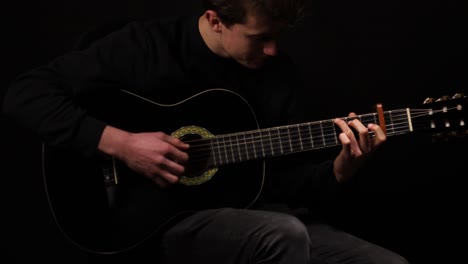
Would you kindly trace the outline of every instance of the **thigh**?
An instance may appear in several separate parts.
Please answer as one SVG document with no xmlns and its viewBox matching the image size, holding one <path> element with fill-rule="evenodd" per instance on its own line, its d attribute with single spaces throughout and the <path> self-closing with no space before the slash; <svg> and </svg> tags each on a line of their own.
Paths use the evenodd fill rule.
<svg viewBox="0 0 468 264">
<path fill-rule="evenodd" d="M 221 263 L 225 264 L 234 263 L 254 263 L 263 261 L 267 259 L 275 261 L 270 263 L 291 263 L 290 258 L 306 258 L 308 251 L 308 239 L 306 227 L 297 218 L 281 213 L 256 210 L 236 209 L 225 209 L 209 210 L 198 212 L 175 225 L 165 232 L 162 241 L 164 263 Z M 305 261 L 296 261 L 292 263 L 305 263 Z M 283 248 L 286 244 L 290 248 Z"/>
<path fill-rule="evenodd" d="M 312 263 L 322 263 L 333 264 L 337 263 L 382 264 L 403 264 L 407 263 L 406 259 L 392 251 L 357 237 L 351 234 L 335 228 L 329 225 L 318 223 L 306 224 L 308 230 L 311 243 L 311 253 Z"/>
</svg>

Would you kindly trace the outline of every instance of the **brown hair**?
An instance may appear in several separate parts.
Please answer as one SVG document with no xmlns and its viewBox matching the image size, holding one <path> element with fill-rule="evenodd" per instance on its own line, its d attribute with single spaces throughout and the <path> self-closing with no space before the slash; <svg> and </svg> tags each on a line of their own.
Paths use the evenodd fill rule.
<svg viewBox="0 0 468 264">
<path fill-rule="evenodd" d="M 230 26 L 233 24 L 241 24 L 245 23 L 248 14 L 262 15 L 269 20 L 290 25 L 294 24 L 303 17 L 305 6 L 305 0 L 202 0 L 205 10 L 212 10 L 217 12 L 219 18 L 226 26 Z"/>
</svg>

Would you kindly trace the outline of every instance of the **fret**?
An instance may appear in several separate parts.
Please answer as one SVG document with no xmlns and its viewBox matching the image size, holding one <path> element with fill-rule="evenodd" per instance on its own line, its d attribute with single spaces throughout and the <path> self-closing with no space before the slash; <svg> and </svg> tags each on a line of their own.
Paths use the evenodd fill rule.
<svg viewBox="0 0 468 264">
<path fill-rule="evenodd" d="M 239 138 L 239 134 L 235 134 L 235 140 L 238 153 L 238 159 L 239 161 L 243 161 L 241 152 L 241 148 L 240 146 L 241 144 Z"/>
<path fill-rule="evenodd" d="M 335 125 L 333 121 L 327 121 L 325 122 L 321 122 L 321 126 L 322 134 L 324 138 L 324 145 L 327 146 L 331 146 L 336 145 L 338 141 L 336 135 Z"/>
<path fill-rule="evenodd" d="M 302 149 L 307 150 L 312 149 L 314 148 L 313 143 L 311 129 L 310 123 L 306 123 L 304 124 L 300 124 L 298 127 L 298 133 L 300 134 L 301 144 Z"/>
<path fill-rule="evenodd" d="M 263 142 L 261 135 L 261 131 L 256 131 L 252 133 L 253 135 L 253 144 L 255 152 L 255 158 L 262 157 L 266 156 L 265 155 L 264 151 Z"/>
<path fill-rule="evenodd" d="M 303 147 L 300 133 L 298 125 L 290 125 L 289 127 L 288 125 L 289 137 L 290 135 L 291 148 L 292 152 L 296 152 L 304 150 L 303 149 Z"/>
<path fill-rule="evenodd" d="M 264 149 L 262 149 L 264 157 L 268 157 L 273 155 L 273 146 L 272 146 L 270 130 L 268 129 L 264 129 L 260 131 L 261 135 L 262 147 Z"/>
<path fill-rule="evenodd" d="M 297 134 L 299 139 L 300 147 L 301 150 L 304 150 L 304 145 L 303 145 L 301 133 L 299 125 L 297 125 L 295 126 L 297 130 Z"/>
<path fill-rule="evenodd" d="M 386 131 L 387 129 L 387 134 L 394 134 L 395 132 L 395 125 L 396 125 L 393 121 L 392 113 L 390 112 L 386 112 L 384 113 L 385 127 Z M 375 123 L 378 124 L 380 123 Z"/>
<path fill-rule="evenodd" d="M 369 114 L 365 115 L 359 115 L 359 119 L 360 119 L 362 124 L 367 128 L 367 126 L 371 123 L 378 124 L 375 121 L 375 115 L 373 114 Z M 374 132 L 368 129 L 367 129 L 369 137 L 372 138 L 374 138 Z"/>
<path fill-rule="evenodd" d="M 311 126 L 314 125 L 311 128 L 311 132 L 312 139 L 314 143 L 315 148 L 325 147 L 325 142 L 323 134 L 322 126 L 321 121 L 319 123 L 311 124 Z"/>
<path fill-rule="evenodd" d="M 229 145 L 230 155 L 231 159 L 230 159 L 234 164 L 236 161 L 236 156 L 234 150 L 234 145 L 236 141 L 235 140 L 233 144 L 233 137 L 232 135 L 228 135 L 227 137 L 229 140 Z"/>
<path fill-rule="evenodd" d="M 310 141 L 312 149 L 315 148 L 314 143 L 313 135 L 312 130 L 312 124 L 310 123 L 309 122 L 307 126 L 308 128 Z"/>
<path fill-rule="evenodd" d="M 373 121 L 375 117 L 373 116 L 375 115 L 358 115 L 359 119 L 363 125 L 367 127 L 368 124 L 371 123 L 375 122 Z M 372 138 L 373 132 L 369 130 L 368 130 L 369 136 L 371 136 Z"/>
<path fill-rule="evenodd" d="M 257 158 L 255 151 L 254 140 L 253 141 L 253 136 L 251 132 L 246 132 L 245 135 L 247 151 L 248 160 L 249 159 Z"/>
<path fill-rule="evenodd" d="M 225 161 L 222 163 L 229 163 L 228 151 L 227 150 L 225 138 L 224 136 L 221 136 L 220 139 L 222 146 L 220 150 L 225 155 L 221 155 L 225 157 Z"/>
<path fill-rule="evenodd" d="M 394 135 L 395 131 L 395 125 L 396 125 L 393 121 L 392 113 L 391 112 L 387 112 L 384 115 L 385 122 L 387 125 L 386 130 L 387 128 L 387 134 L 390 133 L 390 130 Z M 378 123 L 377 123 L 375 124 L 380 124 Z"/>
<path fill-rule="evenodd" d="M 213 148 L 214 158 L 215 164 L 219 165 L 223 164 L 223 158 L 221 156 L 221 152 L 219 142 L 219 138 L 217 137 L 215 137 L 213 141 Z"/>
<path fill-rule="evenodd" d="M 336 129 L 336 125 L 335 127 L 334 122 L 332 122 L 333 126 L 333 135 L 335 143 L 336 144 L 338 144 L 338 134 L 339 136 L 338 132 L 339 133 Z"/>
<path fill-rule="evenodd" d="M 288 127 L 279 127 L 280 142 L 282 150 L 282 154 L 292 152 L 291 144 L 290 140 L 289 131 Z"/>
<path fill-rule="evenodd" d="M 369 117 L 372 121 L 367 122 L 370 123 L 379 124 L 379 121 L 377 117 L 378 116 L 377 113 L 372 113 Z M 375 137 L 375 133 L 373 131 L 369 131 L 369 135 L 370 135 L 372 139 L 373 138 Z M 392 126 L 393 129 L 393 124 L 391 124 Z M 388 124 L 390 123 L 385 122 Z M 365 124 L 366 126 L 368 125 L 366 124 Z"/>
<path fill-rule="evenodd" d="M 363 116 L 359 115 L 359 117 L 363 125 L 366 127 L 371 123 L 378 124 L 378 120 L 376 120 L 376 113 L 371 113 L 373 114 L 367 114 Z M 375 136 L 374 132 L 368 129 L 368 134 L 370 138 L 374 138 Z"/>
<path fill-rule="evenodd" d="M 320 123 L 320 133 L 321 133 L 320 135 L 323 141 L 323 146 L 327 145 L 326 144 L 325 137 L 323 129 L 323 125 L 322 123 L 323 121 L 318 122 Z"/>
<path fill-rule="evenodd" d="M 222 135 L 217 137 L 218 148 L 220 160 L 220 164 L 225 164 L 227 159 L 225 145 L 225 143 Z"/>
<path fill-rule="evenodd" d="M 239 146 L 241 154 L 242 154 L 241 157 L 242 160 L 249 160 L 249 155 L 248 151 L 247 140 L 245 134 L 245 132 L 242 132 L 239 136 Z"/>
<path fill-rule="evenodd" d="M 287 132 L 289 142 L 289 146 L 292 153 L 293 151 L 293 140 L 291 136 L 290 126 L 286 126 Z"/>
<path fill-rule="evenodd" d="M 251 132 L 250 135 L 251 135 L 251 139 L 250 140 L 251 146 L 253 150 L 254 158 L 257 159 L 257 154 L 256 143 L 255 136 L 253 132 Z"/>
<path fill-rule="evenodd" d="M 209 147 L 209 162 L 208 160 L 209 165 L 216 166 L 218 165 L 216 159 L 216 154 L 214 150 L 213 144 L 213 140 L 210 138 L 208 141 L 207 139 L 207 143 Z M 202 143 L 201 145 L 203 145 Z"/>
<path fill-rule="evenodd" d="M 387 125 L 388 124 L 391 124 L 391 129 L 394 135 L 396 133 L 395 128 L 395 124 L 393 118 L 392 111 L 388 111 L 389 120 L 386 120 Z"/>
<path fill-rule="evenodd" d="M 274 151 L 274 147 L 272 139 L 271 128 L 266 130 L 268 131 L 268 134 L 270 144 L 271 154 L 273 156 L 275 155 Z"/>
<path fill-rule="evenodd" d="M 282 146 L 281 139 L 280 131 L 278 127 L 271 129 L 271 133 L 272 149 L 275 153 L 275 155 L 281 155 L 284 153 L 283 150 Z"/>
</svg>

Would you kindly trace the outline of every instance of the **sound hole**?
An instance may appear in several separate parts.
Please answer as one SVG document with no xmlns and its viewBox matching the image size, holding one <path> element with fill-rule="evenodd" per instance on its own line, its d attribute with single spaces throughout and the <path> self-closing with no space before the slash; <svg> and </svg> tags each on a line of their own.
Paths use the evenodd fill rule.
<svg viewBox="0 0 468 264">
<path fill-rule="evenodd" d="M 210 161 L 211 152 L 210 141 L 207 139 L 203 139 L 201 135 L 195 134 L 186 134 L 181 137 L 181 140 L 190 144 L 190 147 L 188 151 L 189 157 L 188 163 L 186 165 L 186 170 L 184 176 L 191 178 L 200 176 L 210 168 Z"/>
</svg>

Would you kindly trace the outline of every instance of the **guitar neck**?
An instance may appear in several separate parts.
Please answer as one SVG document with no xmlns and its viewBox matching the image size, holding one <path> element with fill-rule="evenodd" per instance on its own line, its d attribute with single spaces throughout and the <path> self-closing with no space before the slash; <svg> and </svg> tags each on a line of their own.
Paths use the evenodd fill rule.
<svg viewBox="0 0 468 264">
<path fill-rule="evenodd" d="M 334 123 L 334 119 L 317 121 L 269 128 L 226 134 L 214 136 L 210 138 L 202 139 L 207 142 L 200 144 L 196 144 L 203 149 L 206 157 L 206 146 L 209 146 L 210 152 L 210 157 L 209 162 L 210 166 L 215 167 L 226 164 L 237 163 L 252 160 L 285 155 L 324 148 L 333 147 L 341 144 L 338 137 L 341 132 Z M 455 120 L 440 118 L 439 114 L 457 110 L 457 106 L 449 109 L 443 108 L 436 110 L 430 108 L 420 109 L 412 109 L 408 108 L 389 111 L 385 111 L 380 115 L 385 120 L 379 120 L 379 113 L 372 113 L 361 115 L 354 117 L 342 117 L 341 119 L 348 121 L 352 119 L 358 119 L 365 125 L 371 123 L 383 125 L 387 136 L 392 136 L 405 134 L 416 131 L 422 131 L 429 130 L 433 131 L 447 128 L 460 127 L 464 127 L 464 122 L 462 117 Z M 371 138 L 375 136 L 372 130 L 368 132 Z M 197 149 L 192 152 L 197 153 Z"/>
</svg>

